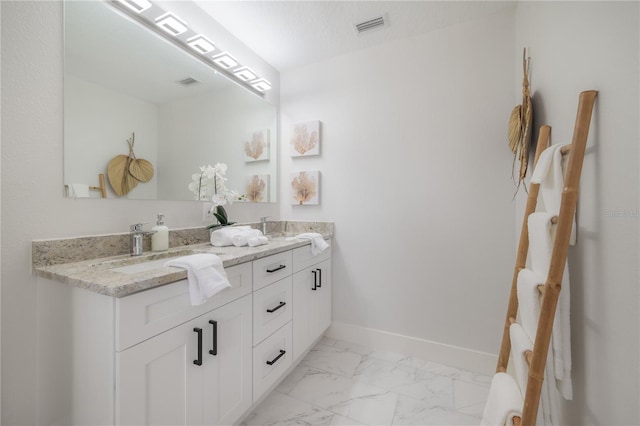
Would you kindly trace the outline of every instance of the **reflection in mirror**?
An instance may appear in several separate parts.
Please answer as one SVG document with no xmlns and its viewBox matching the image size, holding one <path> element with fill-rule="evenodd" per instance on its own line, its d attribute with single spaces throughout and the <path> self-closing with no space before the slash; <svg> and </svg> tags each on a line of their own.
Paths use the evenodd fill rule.
<svg viewBox="0 0 640 426">
<path fill-rule="evenodd" d="M 170 200 L 194 200 L 194 195 L 188 187 L 194 173 L 199 173 L 200 167 L 220 163 L 227 164 L 228 187 L 246 195 L 257 188 L 249 182 L 264 181 L 264 194 L 254 198 L 263 202 L 276 202 L 277 160 L 277 112 L 273 105 L 217 74 L 210 68 L 135 22 L 121 15 L 105 2 L 65 1 L 64 163 L 64 184 L 85 194 L 84 187 L 99 187 L 99 174 L 106 174 L 107 197 L 119 197 L 110 182 L 116 175 L 107 167 L 114 157 L 121 155 L 148 161 L 153 167 L 153 176 L 146 182 L 136 181 L 134 187 L 120 198 Z M 88 197 L 100 197 L 100 191 L 88 191 Z M 127 140 L 133 140 L 132 155 Z"/>
</svg>

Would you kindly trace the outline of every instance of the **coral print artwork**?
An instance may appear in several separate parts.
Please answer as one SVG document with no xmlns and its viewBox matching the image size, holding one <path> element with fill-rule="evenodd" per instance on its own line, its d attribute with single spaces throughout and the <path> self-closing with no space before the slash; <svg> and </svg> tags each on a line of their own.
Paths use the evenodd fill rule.
<svg viewBox="0 0 640 426">
<path fill-rule="evenodd" d="M 291 174 L 291 189 L 292 205 L 319 205 L 319 171 L 303 171 L 301 172 Z"/>
<path fill-rule="evenodd" d="M 269 202 L 269 177 L 268 173 L 263 175 L 253 175 L 248 177 L 246 188 L 246 197 L 247 201 L 256 203 L 263 202 Z"/>
<path fill-rule="evenodd" d="M 290 152 L 292 157 L 319 155 L 320 151 L 320 121 L 313 121 L 309 122 L 296 124 L 293 127 Z"/>
<path fill-rule="evenodd" d="M 265 160 L 269 160 L 269 130 L 266 129 L 255 131 L 250 133 L 244 137 L 243 142 L 244 158 L 245 162 L 249 162 Z"/>
</svg>

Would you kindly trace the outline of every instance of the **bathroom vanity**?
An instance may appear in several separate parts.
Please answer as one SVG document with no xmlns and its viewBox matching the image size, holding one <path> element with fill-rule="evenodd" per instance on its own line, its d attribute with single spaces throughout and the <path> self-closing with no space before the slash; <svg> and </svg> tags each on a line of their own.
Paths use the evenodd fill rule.
<svg viewBox="0 0 640 426">
<path fill-rule="evenodd" d="M 219 247 L 204 244 L 176 247 L 161 254 L 153 253 L 139 257 L 117 256 L 39 266 L 34 256 L 34 270 L 38 278 L 39 403 L 38 416 L 40 424 L 133 424 L 212 425 L 237 423 L 271 391 L 302 358 L 331 323 L 331 248 L 313 257 L 308 240 L 288 240 L 280 236 L 272 238 L 269 244 L 253 248 Z M 168 258 L 202 252 L 216 253 L 222 258 L 231 286 L 198 307 L 190 304 L 185 270 L 162 266 Z M 331 239 L 333 229 L 323 237 Z"/>
</svg>

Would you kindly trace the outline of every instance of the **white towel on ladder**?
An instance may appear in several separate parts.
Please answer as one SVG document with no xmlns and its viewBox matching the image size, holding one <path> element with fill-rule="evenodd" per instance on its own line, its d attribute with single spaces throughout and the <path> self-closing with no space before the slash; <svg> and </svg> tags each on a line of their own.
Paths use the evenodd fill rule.
<svg viewBox="0 0 640 426">
<path fill-rule="evenodd" d="M 551 342 L 553 367 L 553 377 L 558 380 L 558 387 L 564 399 L 572 400 L 573 396 L 572 390 L 571 371 L 572 366 L 571 358 L 570 299 L 570 288 L 568 264 L 565 260 L 560 293 L 554 319 Z M 539 277 L 547 277 L 549 269 L 553 246 L 551 223 L 552 213 L 535 212 L 528 217 L 529 245 L 532 273 Z M 535 341 L 535 335 L 528 334 L 531 339 Z"/>
</svg>

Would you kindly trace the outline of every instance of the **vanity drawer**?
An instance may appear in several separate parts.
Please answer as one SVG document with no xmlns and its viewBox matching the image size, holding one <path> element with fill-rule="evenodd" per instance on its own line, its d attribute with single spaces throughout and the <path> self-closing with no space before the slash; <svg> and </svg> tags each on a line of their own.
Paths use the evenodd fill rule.
<svg viewBox="0 0 640 426">
<path fill-rule="evenodd" d="M 295 273 L 307 268 L 315 264 L 319 263 L 323 261 L 331 258 L 331 246 L 319 254 L 315 256 L 312 254 L 310 246 L 304 246 L 292 250 L 293 264 L 293 272 Z M 327 243 L 332 244 L 328 240 Z"/>
<path fill-rule="evenodd" d="M 292 319 L 292 277 L 288 277 L 254 292 L 253 297 L 253 346 L 257 345 L 270 335 Z"/>
<path fill-rule="evenodd" d="M 291 250 L 266 257 L 253 261 L 253 291 L 257 290 L 267 285 L 275 282 L 285 277 L 292 275 L 292 253 Z"/>
<path fill-rule="evenodd" d="M 275 383 L 279 380 L 292 364 L 292 329 L 291 322 L 289 322 L 265 340 L 253 350 L 253 402 L 257 400 Z"/>
<path fill-rule="evenodd" d="M 249 262 L 224 269 L 232 286 L 218 293 L 202 305 L 191 306 L 187 279 L 170 284 L 116 299 L 116 351 L 121 351 L 140 342 L 243 296 L 251 293 L 252 271 L 252 264 Z"/>
</svg>

